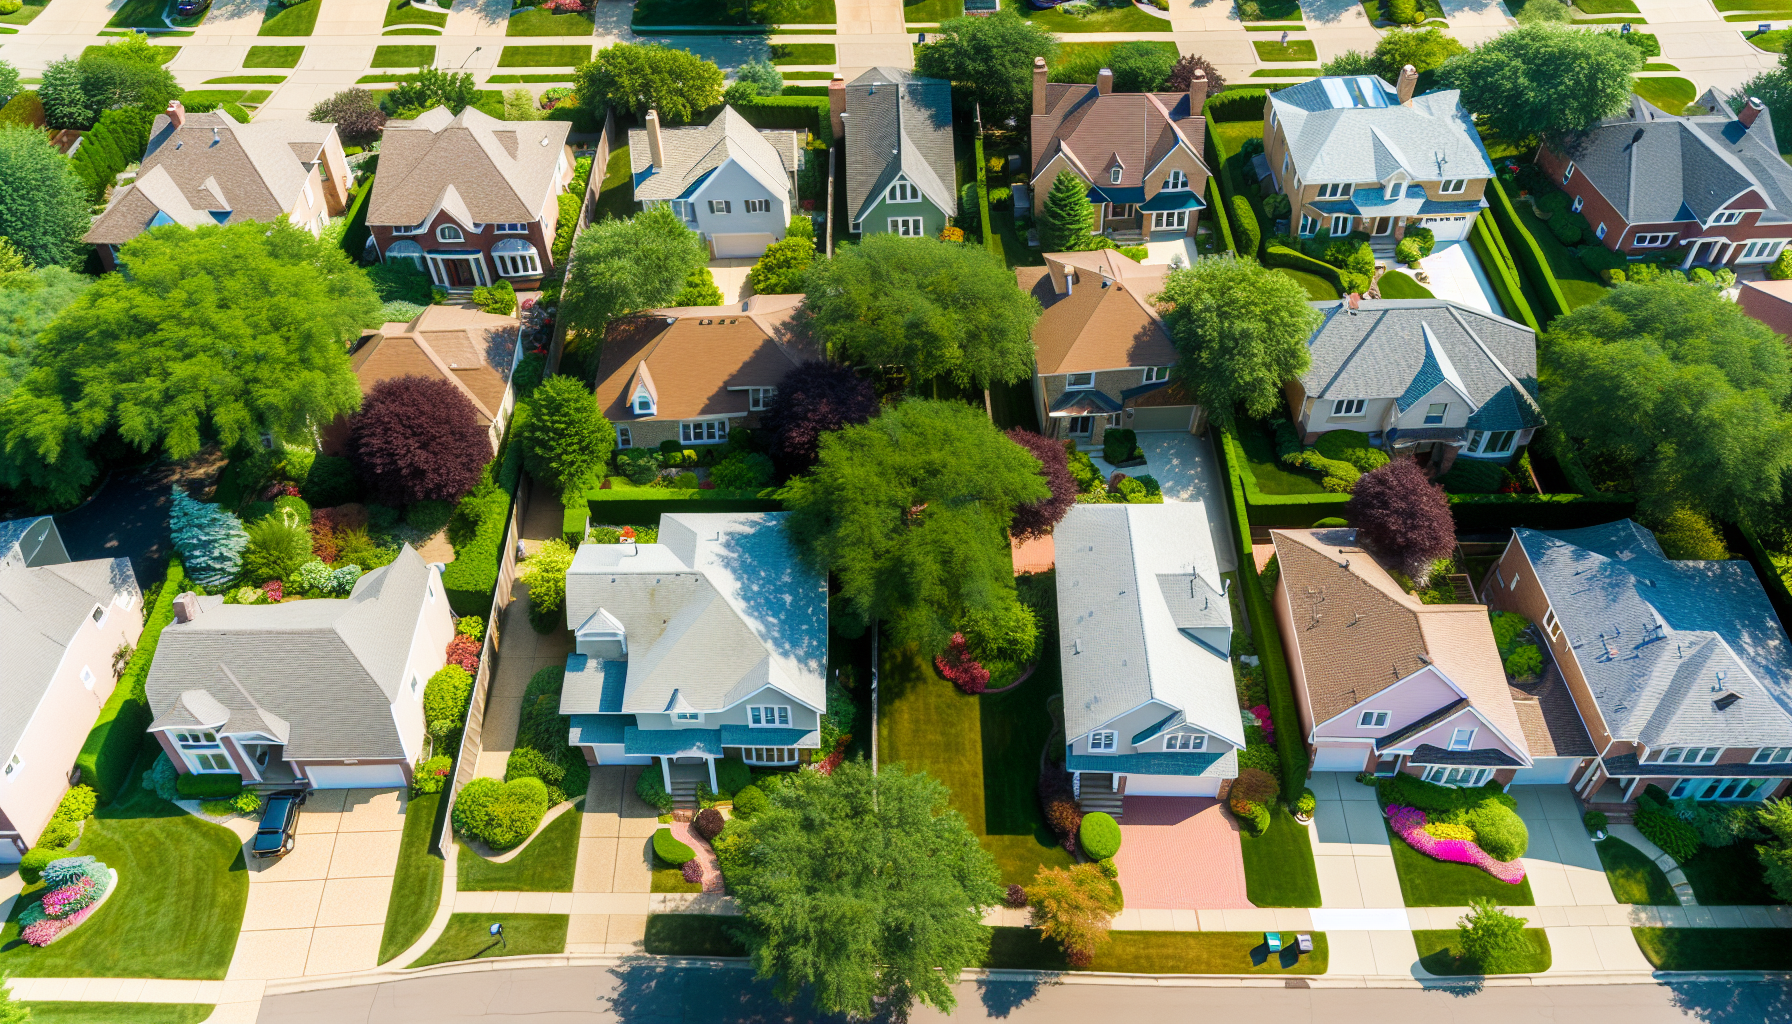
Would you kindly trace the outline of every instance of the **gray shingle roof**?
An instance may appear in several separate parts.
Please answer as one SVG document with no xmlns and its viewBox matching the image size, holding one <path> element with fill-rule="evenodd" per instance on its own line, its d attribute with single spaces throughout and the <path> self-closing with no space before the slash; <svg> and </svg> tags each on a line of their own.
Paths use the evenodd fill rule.
<svg viewBox="0 0 1792 1024">
<path fill-rule="evenodd" d="M 1443 299 L 1417 300 L 1374 300 L 1354 313 L 1341 302 L 1314 302 L 1326 319 L 1309 340 L 1310 367 L 1300 380 L 1308 396 L 1322 399 L 1391 398 L 1402 400 L 1402 409 L 1446 378 L 1479 407 L 1469 420 L 1470 429 L 1520 429 L 1544 422 L 1536 403 L 1537 369 L 1535 336 L 1526 326 Z"/>
<path fill-rule="evenodd" d="M 0 560 L 0 638 L 4 638 L 5 657 L 0 663 L 0 762 L 13 753 L 50 685 L 69 646 L 96 605 L 109 606 L 119 593 L 138 595 L 138 587 L 128 557 L 26 567 Z M 128 610 L 116 610 L 114 614 L 137 615 L 140 605 Z M 94 665 L 95 673 L 110 670 L 108 665 Z"/>
<path fill-rule="evenodd" d="M 1398 168 L 1414 179 L 1479 179 L 1493 176 L 1492 164 L 1474 126 L 1471 114 L 1460 105 L 1458 90 L 1441 90 L 1414 97 L 1410 107 L 1400 105 L 1396 88 L 1373 76 L 1323 77 L 1270 94 L 1272 108 L 1284 128 L 1290 153 L 1302 182 L 1357 182 L 1386 179 Z"/>
<path fill-rule="evenodd" d="M 1522 528 L 1515 531 L 1562 626 L 1601 714 L 1615 738 L 1656 745 L 1681 744 L 1742 747 L 1792 745 L 1792 646 L 1747 561 L 1686 561 L 1665 559 L 1652 534 L 1628 519 L 1596 527 L 1548 533 Z M 1726 690 L 1742 698 L 1720 710 L 1715 699 Z"/>
<path fill-rule="evenodd" d="M 382 136 L 379 169 L 367 207 L 367 222 L 374 225 L 407 226 L 422 222 L 440 205 L 463 223 L 532 222 L 539 219 L 549 197 L 559 191 L 561 179 L 555 174 L 572 126 L 568 121 L 503 122 L 468 106 L 458 116 L 439 106 L 413 120 L 388 122 Z"/>
<path fill-rule="evenodd" d="M 650 147 L 645 129 L 629 130 L 630 154 L 634 196 L 637 200 L 663 200 L 681 198 L 731 158 L 773 194 L 784 195 L 791 191 L 789 175 L 797 170 L 801 146 L 801 133 L 789 130 L 756 129 L 731 106 L 726 106 L 709 125 L 661 129 L 662 148 L 666 166 L 654 172 Z"/>
<path fill-rule="evenodd" d="M 847 208 L 853 221 L 858 221 L 900 175 L 917 186 L 926 198 L 949 216 L 957 214 L 950 82 L 926 78 L 899 68 L 873 67 L 846 86 Z"/>
</svg>

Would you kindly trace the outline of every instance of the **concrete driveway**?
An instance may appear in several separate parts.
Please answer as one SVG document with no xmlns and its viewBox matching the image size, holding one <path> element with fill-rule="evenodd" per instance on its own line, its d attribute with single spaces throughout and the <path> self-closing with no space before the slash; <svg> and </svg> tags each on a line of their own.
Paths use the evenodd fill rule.
<svg viewBox="0 0 1792 1024">
<path fill-rule="evenodd" d="M 1438 242 L 1431 255 L 1421 260 L 1421 268 L 1428 276 L 1430 282 L 1424 286 L 1437 298 L 1446 299 L 1483 312 L 1501 314 L 1501 309 L 1479 260 L 1467 242 Z M 1403 267 L 1397 267 L 1388 271 L 1412 276 L 1413 272 Z"/>
<path fill-rule="evenodd" d="M 1612 906 L 1617 904 L 1596 849 L 1582 824 L 1580 811 L 1568 785 L 1515 786 L 1507 790 L 1518 802 L 1518 812 L 1529 830 L 1530 842 L 1523 859 L 1537 906 Z"/>
<path fill-rule="evenodd" d="M 1223 572 L 1237 569 L 1236 547 L 1232 537 L 1227 501 L 1222 489 L 1225 481 L 1211 446 L 1210 438 L 1177 431 L 1148 431 L 1138 434 L 1139 445 L 1147 460 L 1147 465 L 1117 470 L 1097 455 L 1090 456 L 1094 465 L 1106 475 L 1119 471 L 1131 476 L 1150 475 L 1159 482 L 1165 501 L 1202 501 L 1206 503 L 1218 567 Z"/>
<path fill-rule="evenodd" d="M 1321 909 L 1312 910 L 1313 928 L 1327 931 L 1332 952 L 1330 974 L 1405 974 L 1413 970 L 1417 957 L 1387 834 L 1373 789 L 1356 783 L 1350 774 L 1315 772 L 1307 783 L 1317 797 L 1317 808 L 1309 832 L 1321 893 Z"/>
<path fill-rule="evenodd" d="M 1184 910 L 1253 908 L 1247 896 L 1239 834 L 1216 800 L 1211 798 L 1126 796 L 1121 822 L 1122 846 L 1115 858 L 1128 909 Z"/>
</svg>

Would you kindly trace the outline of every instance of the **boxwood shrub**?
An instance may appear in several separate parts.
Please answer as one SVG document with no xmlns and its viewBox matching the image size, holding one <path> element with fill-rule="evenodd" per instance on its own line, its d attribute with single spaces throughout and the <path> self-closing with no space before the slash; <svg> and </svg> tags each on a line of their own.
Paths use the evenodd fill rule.
<svg viewBox="0 0 1792 1024">
<path fill-rule="evenodd" d="M 520 844 L 536 830 L 549 806 L 549 791 L 540 779 L 525 776 L 506 783 L 486 776 L 471 781 L 462 789 L 454 804 L 452 815 L 453 827 L 464 835 L 479 839 L 494 850 L 505 850 Z"/>
<path fill-rule="evenodd" d="M 681 867 L 686 863 L 694 859 L 696 855 L 692 848 L 675 837 L 670 829 L 662 827 L 656 830 L 652 839 L 652 844 L 655 855 L 658 859 L 673 867 Z"/>
<path fill-rule="evenodd" d="M 1113 817 L 1103 812 L 1084 814 L 1080 829 L 1080 840 L 1085 853 L 1091 858 L 1099 861 L 1114 857 L 1121 845 L 1122 835 L 1119 826 Z"/>
<path fill-rule="evenodd" d="M 644 802 L 659 809 L 661 813 L 670 813 L 673 808 L 673 799 L 664 787 L 663 780 L 656 766 L 649 765 L 648 770 L 643 770 L 638 777 L 635 789 L 637 796 Z"/>
<path fill-rule="evenodd" d="M 1489 855 L 1500 861 L 1511 861 L 1523 856 L 1528 848 L 1528 828 L 1516 812 L 1497 800 L 1487 800 L 1466 811 L 1464 823 L 1474 830 L 1477 844 Z"/>
<path fill-rule="evenodd" d="M 769 801 L 765 794 L 755 785 L 747 785 L 736 791 L 733 798 L 733 817 L 745 820 L 769 808 Z"/>
<path fill-rule="evenodd" d="M 233 797 L 240 793 L 243 785 L 242 776 L 236 773 L 199 773 L 190 772 L 181 774 L 177 780 L 177 790 L 183 799 L 225 799 Z"/>
</svg>

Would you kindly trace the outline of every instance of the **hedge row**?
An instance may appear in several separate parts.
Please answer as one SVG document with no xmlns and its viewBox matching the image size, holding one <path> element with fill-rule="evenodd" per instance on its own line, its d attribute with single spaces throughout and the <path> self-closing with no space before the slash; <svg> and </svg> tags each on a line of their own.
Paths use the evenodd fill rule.
<svg viewBox="0 0 1792 1024">
<path fill-rule="evenodd" d="M 368 204 L 373 186 L 373 176 L 369 176 L 361 185 L 359 191 L 354 194 L 348 212 L 348 223 L 341 240 L 342 248 L 352 261 L 359 261 L 372 231 L 367 224 Z"/>
<path fill-rule="evenodd" d="M 1253 87 L 1238 89 L 1228 89 L 1207 98 L 1204 111 L 1207 120 L 1232 122 L 1256 120 L 1261 121 L 1264 117 L 1264 108 L 1269 90 Z"/>
<path fill-rule="evenodd" d="M 828 145 L 833 143 L 829 110 L 829 101 L 826 97 L 792 96 L 760 96 L 748 102 L 736 105 L 734 109 L 756 128 L 767 129 L 806 130 Z"/>
<path fill-rule="evenodd" d="M 1746 526 L 1737 529 L 1744 541 L 1750 561 L 1754 567 L 1773 606 L 1784 622 L 1792 612 L 1792 591 L 1778 571 L 1770 555 L 1754 530 Z"/>
<path fill-rule="evenodd" d="M 1230 218 L 1226 217 L 1220 202 L 1217 180 L 1214 176 L 1210 176 L 1207 184 L 1208 208 L 1212 220 L 1217 226 L 1225 251 L 1236 252 L 1236 245 L 1230 224 Z"/>
<path fill-rule="evenodd" d="M 521 444 L 512 442 L 533 406 L 529 397 L 541 379 L 545 363 L 536 356 L 521 361 L 511 383 L 517 392 L 517 400 L 493 470 L 497 492 L 478 498 L 470 494 L 455 513 L 474 534 L 465 545 L 457 545 L 455 559 L 446 566 L 442 579 L 452 608 L 457 615 L 488 614 L 503 558 L 503 547 L 523 468 Z"/>
<path fill-rule="evenodd" d="M 80 145 L 71 159 L 72 167 L 88 188 L 90 202 L 99 203 L 104 198 L 105 189 L 115 181 L 117 174 L 143 158 L 145 152 L 154 115 L 146 111 L 134 109 L 106 110 L 93 127 L 83 135 Z"/>
<path fill-rule="evenodd" d="M 1001 238 L 992 227 L 989 200 L 989 189 L 982 136 L 978 135 L 974 141 L 974 153 L 976 161 L 976 189 L 978 200 L 981 230 L 984 247 L 999 259 L 1005 259 L 1005 252 Z"/>
<path fill-rule="evenodd" d="M 153 715 L 146 696 L 145 683 L 162 630 L 173 620 L 173 602 L 185 579 L 180 559 L 170 556 L 164 581 L 150 597 L 147 617 L 137 647 L 91 729 L 76 759 L 83 783 L 94 788 L 101 803 L 110 803 L 129 784 L 129 774 Z"/>
<path fill-rule="evenodd" d="M 1470 232 L 1471 245 L 1487 271 L 1489 280 L 1508 318 L 1524 324 L 1534 331 L 1539 331 L 1540 327 L 1523 292 L 1518 269 L 1498 232 L 1488 226 L 1486 217 L 1476 217 Z"/>
<path fill-rule="evenodd" d="M 1545 255 L 1534 238 L 1519 220 L 1515 210 L 1501 183 L 1496 178 L 1488 180 L 1487 195 L 1490 210 L 1494 215 L 1511 254 L 1546 307 L 1533 311 L 1540 323 L 1544 323 L 1566 313 L 1569 307 Z"/>
<path fill-rule="evenodd" d="M 1235 234 L 1239 247 L 1237 251 L 1254 257 L 1262 253 L 1262 226 L 1252 205 L 1245 195 L 1235 194 L 1230 197 L 1230 209 L 1236 221 Z"/>
<path fill-rule="evenodd" d="M 1264 251 L 1263 262 L 1266 266 L 1286 268 L 1316 275 L 1326 280 L 1342 293 L 1343 285 L 1338 268 L 1283 245 L 1270 245 Z"/>
</svg>

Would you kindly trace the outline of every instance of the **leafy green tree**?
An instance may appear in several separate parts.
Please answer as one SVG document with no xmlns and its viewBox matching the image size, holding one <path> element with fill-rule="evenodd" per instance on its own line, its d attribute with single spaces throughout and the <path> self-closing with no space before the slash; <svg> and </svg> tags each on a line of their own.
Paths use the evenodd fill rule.
<svg viewBox="0 0 1792 1024">
<path fill-rule="evenodd" d="M 1731 93 L 1730 102 L 1734 112 L 1739 113 L 1749 97 L 1761 99 L 1771 115 L 1778 134 L 1782 125 L 1792 126 L 1792 55 L 1782 53 L 1777 66 L 1752 77 Z M 1782 253 L 1782 258 L 1792 260 L 1792 256 Z"/>
<path fill-rule="evenodd" d="M 667 206 L 658 206 L 625 220 L 607 218 L 591 225 L 576 237 L 561 310 L 571 328 L 583 333 L 578 346 L 594 362 L 596 344 L 606 323 L 617 317 L 670 304 L 682 291 L 694 271 L 708 264 L 708 249 L 701 236 L 687 227 Z"/>
<path fill-rule="evenodd" d="M 12 997 L 10 988 L 4 980 L 0 980 L 0 1024 L 28 1024 L 32 1015 L 30 1009 L 21 1002 L 15 1001 Z"/>
<path fill-rule="evenodd" d="M 80 239 L 92 222 L 86 200 L 87 190 L 66 159 L 48 141 L 42 130 L 21 125 L 0 124 L 0 233 L 33 265 L 42 267 L 71 264 L 85 255 Z"/>
<path fill-rule="evenodd" d="M 616 445 L 615 427 L 603 416 L 592 390 L 578 378 L 557 374 L 544 380 L 533 393 L 531 415 L 517 428 L 525 453 L 527 465 L 532 475 L 555 484 L 564 492 L 595 484 Z"/>
<path fill-rule="evenodd" d="M 503 91 L 504 121 L 522 121 L 541 120 L 546 118 L 548 112 L 541 108 L 533 93 L 525 88 L 518 87 Z"/>
<path fill-rule="evenodd" d="M 1108 65 L 1114 76 L 1113 88 L 1117 91 L 1136 92 L 1161 91 L 1178 62 L 1177 54 L 1151 42 L 1133 41 L 1116 45 L 1109 54 Z"/>
<path fill-rule="evenodd" d="M 1433 70 L 1443 65 L 1450 57 L 1467 52 L 1467 47 L 1435 26 L 1423 29 L 1399 29 L 1386 31 L 1373 51 L 1375 73 L 1395 84 L 1404 66 L 1410 64 L 1420 73 Z"/>
<path fill-rule="evenodd" d="M 1323 317 L 1307 304 L 1307 295 L 1298 282 L 1247 257 L 1233 259 L 1202 259 L 1168 274 L 1163 292 L 1156 298 L 1180 358 L 1173 375 L 1218 423 L 1230 427 L 1239 408 L 1252 417 L 1264 417 L 1281 405 L 1283 384 L 1305 372 L 1309 364 L 1307 341 Z"/>
<path fill-rule="evenodd" d="M 952 987 L 963 970 L 980 965 L 988 950 L 989 934 L 981 915 L 1001 902 L 997 868 L 957 811 L 950 809 L 948 788 L 929 775 L 889 763 L 874 774 L 866 761 L 843 762 L 832 774 L 798 773 L 790 784 L 767 789 L 769 807 L 728 827 L 729 841 L 746 850 L 752 867 L 739 881 L 729 876 L 747 929 L 748 943 L 759 977 L 775 979 L 777 994 L 789 1001 L 809 986 L 816 1011 L 868 1019 L 881 1011 L 903 1020 L 917 1001 L 949 1014 L 956 1004 Z"/>
<path fill-rule="evenodd" d="M 78 61 L 72 57 L 50 62 L 45 67 L 37 91 L 49 127 L 56 129 L 85 129 L 91 126 L 100 113 L 82 87 L 81 72 Z"/>
<path fill-rule="evenodd" d="M 7 275 L 30 270 L 30 265 L 23 255 L 6 238 L 0 236 L 0 282 L 4 281 Z"/>
<path fill-rule="evenodd" d="M 14 271 L 0 276 L 0 401 L 8 396 L 33 363 L 38 333 L 63 309 L 75 301 L 94 279 L 59 266 L 51 266 L 33 271 Z"/>
<path fill-rule="evenodd" d="M 576 86 L 581 102 L 600 117 L 606 106 L 643 116 L 650 110 L 657 110 L 664 124 L 687 124 L 720 101 L 724 77 L 721 69 L 714 63 L 687 50 L 677 50 L 657 44 L 617 44 L 597 51 L 592 60 L 576 71 Z"/>
<path fill-rule="evenodd" d="M 1019 119 L 1023 128 L 1031 107 L 1032 76 L 1035 57 L 1055 61 L 1060 50 L 1053 35 L 1006 9 L 988 17 L 964 17 L 947 20 L 940 26 L 941 38 L 916 50 L 916 70 L 923 76 L 952 80 L 955 103 L 967 111 L 980 104 L 985 125 L 995 126 L 1011 118 Z"/>
<path fill-rule="evenodd" d="M 1097 947 L 1108 940 L 1112 918 L 1121 910 L 1121 898 L 1116 886 L 1091 862 L 1065 868 L 1040 867 L 1026 893 L 1035 924 L 1045 937 L 1060 944 L 1072 966 L 1088 968 Z"/>
<path fill-rule="evenodd" d="M 16 68 L 9 62 L 0 59 L 0 106 L 4 104 L 21 91 L 20 77 Z"/>
<path fill-rule="evenodd" d="M 1350 76 L 1375 75 L 1381 72 L 1372 52 L 1365 52 L 1352 49 L 1343 52 L 1321 65 L 1321 73 L 1327 76 Z"/>
<path fill-rule="evenodd" d="M 189 457 L 209 438 L 230 450 L 266 431 L 277 438 L 309 437 L 315 428 L 358 406 L 361 394 L 345 350 L 379 306 L 372 287 L 339 249 L 282 220 L 270 225 L 251 222 L 190 230 L 176 225 L 151 229 L 120 248 L 121 273 L 105 275 L 40 333 L 36 363 L 0 408 L 4 434 L 0 484 L 37 491 L 51 504 L 72 502 L 98 471 L 88 450 L 110 431 L 140 451 L 160 450 L 174 460 Z"/>
<path fill-rule="evenodd" d="M 1043 202 L 1039 228 L 1043 251 L 1049 253 L 1089 250 L 1096 217 L 1093 205 L 1087 197 L 1088 185 L 1070 170 L 1060 170 Z"/>
<path fill-rule="evenodd" d="M 946 375 L 959 385 L 984 389 L 997 382 L 1013 383 L 1032 374 L 1032 329 L 1040 311 L 1037 300 L 1018 289 L 1003 259 L 982 248 L 928 238 L 902 238 L 892 234 L 879 234 L 840 248 L 832 259 L 811 266 L 807 279 L 806 319 L 835 358 L 861 365 L 906 367 L 915 382 Z"/>
<path fill-rule="evenodd" d="M 756 294 L 792 294 L 802 292 L 804 278 L 817 253 L 812 238 L 790 235 L 768 247 L 749 272 L 747 281 Z"/>
<path fill-rule="evenodd" d="M 1763 803 L 1757 813 L 1758 822 L 1771 835 L 1772 843 L 1756 846 L 1757 857 L 1763 866 L 1766 881 L 1780 899 L 1792 901 L 1792 800 L 1776 799 Z"/>
<path fill-rule="evenodd" d="M 1499 35 L 1465 53 L 1449 58 L 1439 70 L 1439 81 L 1461 91 L 1461 102 L 1501 138 L 1514 141 L 1584 130 L 1601 119 L 1622 111 L 1630 101 L 1633 75 L 1644 63 L 1639 51 L 1612 37 L 1548 24 L 1532 24 Z"/>
<path fill-rule="evenodd" d="M 943 651 L 966 614 L 984 613 L 1008 620 L 1029 613 L 1017 599 L 1006 532 L 1017 506 L 1050 497 L 1038 460 L 995 428 L 981 408 L 961 403 L 909 399 L 867 422 L 821 435 L 818 460 L 810 474 L 792 479 L 785 494 L 791 532 L 805 556 L 839 582 L 831 620 L 845 635 L 857 635 L 874 619 L 885 621 L 893 643 L 918 646 L 926 657 Z"/>
<path fill-rule="evenodd" d="M 673 306 L 683 307 L 700 306 L 712 306 L 722 304 L 723 296 L 715 281 L 712 273 L 708 267 L 696 267 L 688 276 L 684 286 L 671 302 Z"/>
<path fill-rule="evenodd" d="M 1515 917 L 1505 912 L 1492 898 L 1475 897 L 1470 900 L 1470 912 L 1458 921 L 1459 933 L 1458 944 L 1461 960 L 1486 974 L 1511 973 L 1524 967 L 1529 946 L 1524 935 L 1525 918 Z"/>
<path fill-rule="evenodd" d="M 742 63 L 736 70 L 737 81 L 753 85 L 756 95 L 769 96 L 781 95 L 784 84 L 781 73 L 770 61 L 762 58 L 755 58 Z"/>
<path fill-rule="evenodd" d="M 152 111 L 164 110 L 168 102 L 179 97 L 183 90 L 162 64 L 167 49 L 150 44 L 146 36 L 132 34 L 110 41 L 107 45 L 85 51 L 78 61 L 82 87 L 96 115 L 101 111 L 129 107 Z"/>
<path fill-rule="evenodd" d="M 557 537 L 547 541 L 517 568 L 517 579 L 529 586 L 529 615 L 531 623 L 538 633 L 546 634 L 568 626 L 562 613 L 565 606 L 566 576 L 574 557 L 574 550 L 562 539 Z"/>
<path fill-rule="evenodd" d="M 413 118 L 437 106 L 445 106 L 454 114 L 460 114 L 465 107 L 477 105 L 478 93 L 472 73 L 428 67 L 400 79 L 393 89 L 380 100 L 380 108 L 391 117 Z"/>
</svg>

